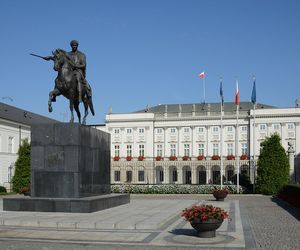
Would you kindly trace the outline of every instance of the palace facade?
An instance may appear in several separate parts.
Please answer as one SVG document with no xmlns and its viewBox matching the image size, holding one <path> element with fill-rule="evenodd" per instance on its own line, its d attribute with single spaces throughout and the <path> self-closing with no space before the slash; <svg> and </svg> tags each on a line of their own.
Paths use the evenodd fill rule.
<svg viewBox="0 0 300 250">
<path fill-rule="evenodd" d="M 239 108 L 239 114 L 237 119 L 235 103 L 225 103 L 221 123 L 220 103 L 194 104 L 182 104 L 160 105 L 134 112 L 121 114 L 111 113 L 106 115 L 105 126 L 95 126 L 99 129 L 109 132 L 111 136 L 111 177 L 112 183 L 152 184 L 201 184 L 216 183 L 221 176 L 221 156 L 224 180 L 230 181 L 238 171 L 249 176 L 253 183 L 255 176 L 255 168 L 260 149 L 260 143 L 268 136 L 276 132 L 281 136 L 283 147 L 287 150 L 288 144 L 293 145 L 296 155 L 300 153 L 300 108 L 280 108 L 258 103 L 254 111 L 252 102 L 241 102 Z"/>
</svg>

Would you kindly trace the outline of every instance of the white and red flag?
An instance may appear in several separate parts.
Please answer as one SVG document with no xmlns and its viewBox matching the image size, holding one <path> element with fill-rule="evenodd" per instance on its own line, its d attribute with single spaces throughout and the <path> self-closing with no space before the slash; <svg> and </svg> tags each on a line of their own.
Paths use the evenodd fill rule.
<svg viewBox="0 0 300 250">
<path fill-rule="evenodd" d="M 205 78 L 205 72 L 201 72 L 201 73 L 197 75 L 201 78 Z"/>
<path fill-rule="evenodd" d="M 236 80 L 236 94 L 235 98 L 236 106 L 240 105 L 239 104 L 239 93 L 238 84 L 238 80 Z"/>
</svg>

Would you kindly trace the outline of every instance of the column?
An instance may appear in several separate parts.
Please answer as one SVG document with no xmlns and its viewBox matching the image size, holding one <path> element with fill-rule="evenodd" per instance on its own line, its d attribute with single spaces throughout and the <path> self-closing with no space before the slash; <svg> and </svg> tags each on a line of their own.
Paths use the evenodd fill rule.
<svg viewBox="0 0 300 250">
<path fill-rule="evenodd" d="M 295 125 L 295 132 L 296 130 L 295 137 L 295 149 L 294 147 L 296 155 L 298 155 L 300 152 L 300 122 L 296 122 Z"/>
<path fill-rule="evenodd" d="M 197 184 L 197 166 L 191 166 L 192 181 L 191 179 L 192 183 L 193 184 Z"/>
<path fill-rule="evenodd" d="M 183 171 L 182 173 L 183 169 L 182 171 L 182 166 L 177 166 L 177 169 L 178 173 L 177 171 L 178 177 L 178 184 L 183 184 Z"/>
<path fill-rule="evenodd" d="M 169 167 L 167 166 L 165 166 L 163 167 L 164 171 L 164 182 L 163 183 L 165 184 L 169 184 L 170 183 L 169 176 Z"/>
</svg>

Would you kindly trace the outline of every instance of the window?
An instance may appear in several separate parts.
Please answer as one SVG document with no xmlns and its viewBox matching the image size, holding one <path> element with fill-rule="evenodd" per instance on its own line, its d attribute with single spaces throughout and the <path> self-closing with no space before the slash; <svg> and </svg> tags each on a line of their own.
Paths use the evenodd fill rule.
<svg viewBox="0 0 300 250">
<path fill-rule="evenodd" d="M 163 170 L 159 170 L 159 182 L 163 182 L 164 180 L 164 174 Z"/>
<path fill-rule="evenodd" d="M 205 149 L 204 144 L 198 144 L 198 155 L 200 156 L 204 156 Z"/>
<path fill-rule="evenodd" d="M 14 138 L 13 137 L 9 137 L 8 140 L 8 153 L 13 153 L 13 144 Z"/>
<path fill-rule="evenodd" d="M 120 182 L 120 171 L 118 170 L 116 171 L 114 171 L 114 181 L 116 182 Z"/>
<path fill-rule="evenodd" d="M 261 129 L 259 130 L 264 130 L 262 131 L 266 130 L 266 124 L 260 124 L 259 128 Z"/>
<path fill-rule="evenodd" d="M 145 150 L 145 145 L 141 144 L 140 146 L 139 144 L 139 156 L 144 156 Z"/>
<path fill-rule="evenodd" d="M 126 131 L 127 134 L 132 134 L 132 128 L 127 128 Z"/>
<path fill-rule="evenodd" d="M 132 171 L 130 170 L 128 171 L 126 171 L 126 182 L 132 182 Z"/>
<path fill-rule="evenodd" d="M 219 127 L 215 126 L 212 127 L 212 132 L 214 133 L 218 133 L 219 131 Z"/>
<path fill-rule="evenodd" d="M 156 131 L 157 134 L 162 134 L 163 133 L 163 129 L 161 128 L 157 128 Z"/>
<path fill-rule="evenodd" d="M 184 144 L 184 156 L 190 156 L 190 144 Z"/>
<path fill-rule="evenodd" d="M 144 176 L 144 172 L 145 171 L 142 170 L 138 171 L 138 181 L 140 182 L 144 182 L 144 178 L 145 180 Z"/>
<path fill-rule="evenodd" d="M 139 128 L 139 133 L 142 134 L 146 131 L 145 130 L 144 128 Z"/>
<path fill-rule="evenodd" d="M 156 156 L 161 156 L 162 158 L 162 149 L 163 145 L 159 144 L 157 145 L 156 146 Z"/>
<path fill-rule="evenodd" d="M 184 127 L 184 133 L 189 133 L 190 132 L 190 128 L 188 127 Z"/>
<path fill-rule="evenodd" d="M 178 180 L 178 176 L 177 171 L 175 168 L 172 172 L 172 180 L 173 182 L 177 182 Z"/>
<path fill-rule="evenodd" d="M 232 126 L 228 126 L 227 128 L 227 132 L 232 132 L 233 131 L 233 127 Z"/>
<path fill-rule="evenodd" d="M 117 134 L 119 134 L 120 133 L 120 129 L 114 129 L 114 133 Z"/>
<path fill-rule="evenodd" d="M 170 144 L 170 155 L 172 156 L 176 156 L 176 144 Z"/>
<path fill-rule="evenodd" d="M 217 143 L 213 143 L 213 155 L 219 155 L 219 144 Z"/>
<path fill-rule="evenodd" d="M 292 123 L 288 123 L 287 126 L 289 130 L 295 129 L 294 128 L 294 124 Z"/>
<path fill-rule="evenodd" d="M 127 145 L 127 156 L 132 156 L 132 145 Z"/>
<path fill-rule="evenodd" d="M 242 155 L 247 155 L 248 153 L 248 148 L 247 143 L 242 143 L 241 146 L 242 151 Z"/>
<path fill-rule="evenodd" d="M 120 145 L 115 145 L 115 156 L 120 156 Z"/>
<path fill-rule="evenodd" d="M 227 155 L 233 155 L 233 143 L 228 143 L 227 146 Z"/>
<path fill-rule="evenodd" d="M 204 133 L 204 127 L 199 127 L 198 130 L 199 133 Z"/>
<path fill-rule="evenodd" d="M 280 130 L 280 124 L 273 124 L 273 129 L 276 130 Z"/>
<path fill-rule="evenodd" d="M 247 126 L 241 126 L 241 131 L 243 132 L 247 132 Z"/>
<path fill-rule="evenodd" d="M 169 130 L 171 131 L 169 132 L 173 134 L 176 133 L 176 128 L 172 128 Z"/>
</svg>

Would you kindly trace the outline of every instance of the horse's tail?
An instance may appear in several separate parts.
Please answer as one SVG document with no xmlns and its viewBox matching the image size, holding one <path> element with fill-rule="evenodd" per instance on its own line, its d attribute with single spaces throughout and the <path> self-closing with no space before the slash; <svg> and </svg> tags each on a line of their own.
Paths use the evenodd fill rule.
<svg viewBox="0 0 300 250">
<path fill-rule="evenodd" d="M 95 115 L 95 114 L 93 106 L 92 97 L 91 95 L 88 99 L 88 104 L 90 109 L 93 116 Z"/>
</svg>

